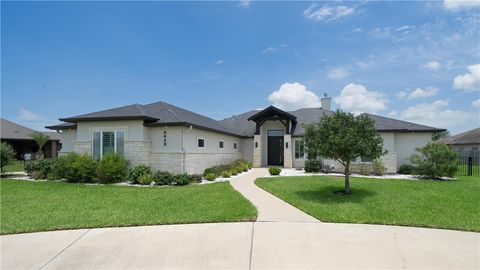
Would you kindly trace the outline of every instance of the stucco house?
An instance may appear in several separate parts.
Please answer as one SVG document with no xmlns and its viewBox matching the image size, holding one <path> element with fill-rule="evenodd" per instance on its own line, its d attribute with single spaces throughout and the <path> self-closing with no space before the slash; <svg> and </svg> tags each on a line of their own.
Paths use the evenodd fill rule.
<svg viewBox="0 0 480 270">
<path fill-rule="evenodd" d="M 440 141 L 448 145 L 453 149 L 460 153 L 461 156 L 465 156 L 474 155 L 478 156 L 478 152 L 480 148 L 480 128 L 476 128 L 471 130 L 470 130 L 454 135 L 441 139 Z"/>
<path fill-rule="evenodd" d="M 202 173 L 205 168 L 221 164 L 226 164 L 241 158 L 251 161 L 255 167 L 276 165 L 288 168 L 303 168 L 306 156 L 302 138 L 304 130 L 302 124 L 315 122 L 323 115 L 332 113 L 330 108 L 331 100 L 328 96 L 322 99 L 322 108 L 305 108 L 293 111 L 285 111 L 272 106 L 262 110 L 254 110 L 219 121 L 207 117 L 164 102 L 158 102 L 144 105 L 136 104 L 60 119 L 64 123 L 46 127 L 62 132 L 62 149 L 60 154 L 71 152 L 88 153 L 98 160 L 105 153 L 116 152 L 124 156 L 133 165 L 143 163 L 151 166 L 153 170 L 165 170 L 176 173 Z M 420 147 L 431 141 L 431 135 L 441 129 L 369 114 L 384 140 L 384 148 L 389 152 L 382 157 L 389 173 L 394 173 L 400 165 L 404 164 L 416 147 Z M 340 165 L 330 160 L 324 160 L 335 170 L 341 170 Z"/>
</svg>

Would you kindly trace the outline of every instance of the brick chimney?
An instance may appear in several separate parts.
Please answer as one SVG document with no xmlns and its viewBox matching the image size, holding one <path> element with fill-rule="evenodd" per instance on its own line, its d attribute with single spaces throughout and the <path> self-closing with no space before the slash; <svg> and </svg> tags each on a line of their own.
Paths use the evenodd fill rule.
<svg viewBox="0 0 480 270">
<path fill-rule="evenodd" d="M 324 97 L 321 98 L 321 108 L 328 111 L 331 111 L 331 97 L 328 97 L 328 96 L 325 92 Z"/>
</svg>

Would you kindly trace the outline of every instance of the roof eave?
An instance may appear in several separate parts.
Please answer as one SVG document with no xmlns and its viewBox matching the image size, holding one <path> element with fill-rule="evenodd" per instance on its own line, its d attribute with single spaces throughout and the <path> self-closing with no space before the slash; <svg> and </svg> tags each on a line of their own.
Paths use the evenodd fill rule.
<svg viewBox="0 0 480 270">
<path fill-rule="evenodd" d="M 144 126 L 148 127 L 165 126 L 187 126 L 187 127 L 191 126 L 200 129 L 224 134 L 236 137 L 243 138 L 249 138 L 248 136 L 237 134 L 230 132 L 212 128 L 207 127 L 187 122 L 169 122 L 165 123 L 159 122 L 155 122 L 151 123 L 144 123 Z"/>
<path fill-rule="evenodd" d="M 118 117 L 78 117 L 64 118 L 60 118 L 59 120 L 64 122 L 73 123 L 91 121 L 110 121 L 129 120 L 137 120 L 152 121 L 156 121 L 159 119 L 157 118 L 145 116 L 120 116 Z"/>
</svg>

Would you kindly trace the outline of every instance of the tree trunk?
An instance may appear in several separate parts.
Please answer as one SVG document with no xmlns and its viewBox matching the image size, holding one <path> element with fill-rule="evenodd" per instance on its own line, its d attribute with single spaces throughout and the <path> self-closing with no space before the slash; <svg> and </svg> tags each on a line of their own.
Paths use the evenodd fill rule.
<svg viewBox="0 0 480 270">
<path fill-rule="evenodd" d="M 344 174 L 345 172 L 345 189 L 344 193 L 346 194 L 350 194 L 350 189 L 349 176 L 350 172 L 349 168 L 350 166 L 350 162 L 346 162 L 348 163 L 346 164 Z"/>
</svg>

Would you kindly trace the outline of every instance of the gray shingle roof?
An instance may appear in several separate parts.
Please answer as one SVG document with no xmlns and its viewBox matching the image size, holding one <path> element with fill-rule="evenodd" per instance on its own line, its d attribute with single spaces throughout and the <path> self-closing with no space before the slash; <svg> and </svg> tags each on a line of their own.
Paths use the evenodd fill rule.
<svg viewBox="0 0 480 270">
<path fill-rule="evenodd" d="M 385 117 L 366 113 L 363 115 L 366 115 L 375 121 L 375 124 L 378 131 L 389 131 L 412 132 L 436 132 L 446 130 L 437 128 L 405 121 Z"/>
<path fill-rule="evenodd" d="M 180 125 L 193 126 L 199 128 L 223 133 L 241 137 L 252 137 L 255 131 L 255 122 L 247 120 L 252 116 L 258 113 L 260 110 L 254 110 L 219 121 L 207 117 L 164 102 L 158 102 L 144 105 L 134 104 L 117 108 L 61 119 L 63 121 L 70 122 L 70 124 L 65 123 L 47 127 L 53 129 L 62 129 L 75 127 L 74 123 L 81 121 L 110 120 L 139 119 L 144 120 L 146 126 Z M 435 128 L 376 115 L 366 114 L 375 121 L 378 131 L 387 131 L 414 132 L 429 131 L 433 132 L 443 130 Z M 304 131 L 302 124 L 307 124 L 316 122 L 324 114 L 332 114 L 332 112 L 318 108 L 304 108 L 298 110 L 286 112 L 297 118 L 297 127 L 293 135 L 296 136 L 303 135 Z"/>
<path fill-rule="evenodd" d="M 78 126 L 77 125 L 76 123 L 71 123 L 65 122 L 67 123 L 62 123 L 54 125 L 48 126 L 47 126 L 44 128 L 55 130 L 73 129 L 74 129 Z"/>
<path fill-rule="evenodd" d="M 33 139 L 29 136 L 34 132 L 34 130 L 20 125 L 11 121 L 7 120 L 3 118 L 0 118 L 0 134 L 1 132 L 0 139 L 6 139 L 29 140 Z M 51 140 L 59 140 L 62 135 L 55 132 L 41 132 L 49 136 Z"/>
<path fill-rule="evenodd" d="M 440 140 L 446 144 L 452 145 L 473 144 L 480 144 L 480 128 L 476 128 L 471 130 L 451 136 Z"/>
</svg>

